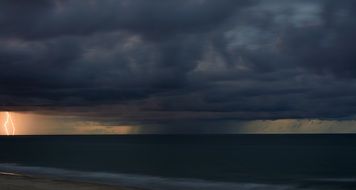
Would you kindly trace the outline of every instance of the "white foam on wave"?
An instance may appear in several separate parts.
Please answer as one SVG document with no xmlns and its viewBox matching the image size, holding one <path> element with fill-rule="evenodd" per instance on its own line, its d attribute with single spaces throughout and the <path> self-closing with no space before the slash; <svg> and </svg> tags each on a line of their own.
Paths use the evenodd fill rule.
<svg viewBox="0 0 356 190">
<path fill-rule="evenodd" d="M 308 179 L 308 181 L 325 182 L 343 182 L 348 183 L 348 182 L 352 183 L 350 182 L 356 183 L 356 178 L 314 178 L 312 179 Z"/>
<path fill-rule="evenodd" d="M 92 182 L 113 185 L 120 185 L 141 188 L 155 190 L 296 190 L 296 187 L 287 185 L 276 185 L 252 183 L 239 183 L 217 182 L 195 179 L 169 178 L 141 175 L 122 174 L 116 173 L 94 172 L 88 172 L 69 170 L 55 168 L 41 167 L 23 166 L 15 164 L 0 164 L 0 171 L 24 174 L 36 176 L 43 176 L 51 178 L 66 180 L 86 182 Z"/>
</svg>

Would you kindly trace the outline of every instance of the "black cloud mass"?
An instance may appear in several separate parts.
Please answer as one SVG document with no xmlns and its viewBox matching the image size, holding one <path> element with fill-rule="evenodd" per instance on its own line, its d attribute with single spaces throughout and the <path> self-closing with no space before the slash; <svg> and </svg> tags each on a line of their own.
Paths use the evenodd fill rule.
<svg viewBox="0 0 356 190">
<path fill-rule="evenodd" d="M 356 34 L 356 0 L 301 0 L 295 1 L 273 0 L 251 0 L 247 1 L 227 0 L 61 0 L 54 1 L 40 0 L 0 0 L 0 101 L 2 110 L 23 111 L 29 110 L 42 112 L 67 113 L 94 119 L 111 118 L 109 122 L 169 122 L 179 120 L 246 120 L 292 118 L 313 118 L 332 119 L 353 117 L 356 110 L 356 51 L 354 38 Z"/>
</svg>

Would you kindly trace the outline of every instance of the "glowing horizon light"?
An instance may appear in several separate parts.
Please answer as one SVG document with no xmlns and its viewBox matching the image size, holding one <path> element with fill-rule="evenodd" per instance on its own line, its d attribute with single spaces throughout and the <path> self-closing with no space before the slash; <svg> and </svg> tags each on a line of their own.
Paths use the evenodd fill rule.
<svg viewBox="0 0 356 190">
<path fill-rule="evenodd" d="M 11 114 L 9 112 L 5 112 L 6 118 L 5 123 L 4 121 L 4 126 L 3 126 L 5 130 L 7 136 L 11 135 L 15 135 L 16 128 L 15 127 L 13 121 L 11 117 Z M 9 124 L 9 122 L 12 128 L 12 134 L 10 134 L 8 124 Z"/>
</svg>

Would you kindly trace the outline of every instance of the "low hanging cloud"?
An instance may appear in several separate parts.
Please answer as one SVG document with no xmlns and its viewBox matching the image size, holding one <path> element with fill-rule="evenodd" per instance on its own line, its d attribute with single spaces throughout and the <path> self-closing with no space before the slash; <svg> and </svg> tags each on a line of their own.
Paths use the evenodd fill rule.
<svg viewBox="0 0 356 190">
<path fill-rule="evenodd" d="M 0 2 L 0 105 L 2 110 L 21 111 L 31 111 L 46 114 L 73 115 L 95 122 L 102 122 L 108 125 L 120 124 L 133 124 L 150 125 L 154 123 L 173 123 L 183 120 L 190 121 L 211 120 L 216 121 L 231 120 L 318 119 L 332 120 L 353 118 L 356 108 L 356 51 L 353 41 L 356 31 L 356 3 L 351 0 L 332 1 L 326 0 L 287 2 L 280 0 L 263 1 L 259 0 L 244 1 L 224 0 L 185 0 L 181 1 L 169 0 L 124 0 L 116 1 L 106 0 L 76 1 L 72 0 L 42 1 L 5 0 Z"/>
</svg>

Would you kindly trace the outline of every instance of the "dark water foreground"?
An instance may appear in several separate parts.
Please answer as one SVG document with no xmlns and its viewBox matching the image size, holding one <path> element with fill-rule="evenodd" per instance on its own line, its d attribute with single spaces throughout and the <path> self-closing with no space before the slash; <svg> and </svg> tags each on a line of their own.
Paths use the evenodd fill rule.
<svg viewBox="0 0 356 190">
<path fill-rule="evenodd" d="M 90 181 L 112 184 L 120 184 L 160 190 L 191 190 L 195 189 L 214 190 L 247 190 L 278 189 L 283 190 L 292 189 L 356 189 L 356 135 L 132 135 L 130 136 L 32 136 L 0 137 L 0 171 L 13 172 L 75 180 Z"/>
</svg>

